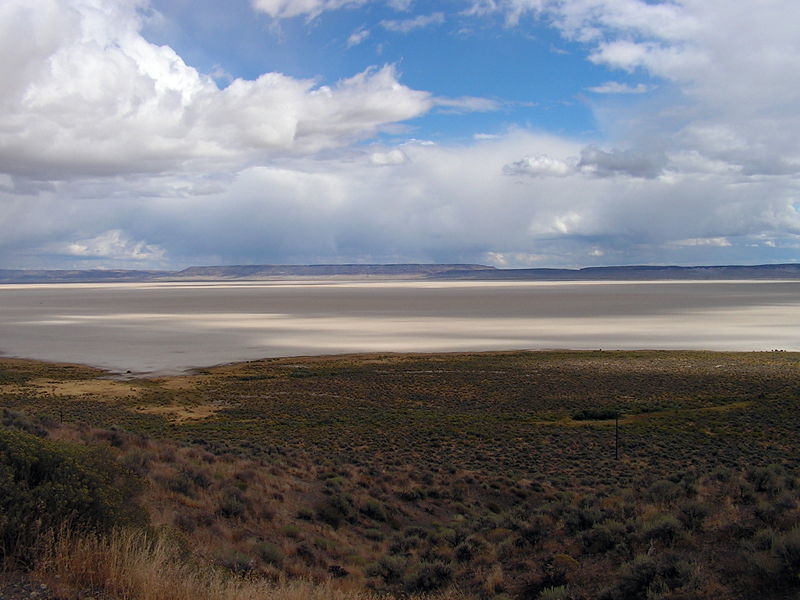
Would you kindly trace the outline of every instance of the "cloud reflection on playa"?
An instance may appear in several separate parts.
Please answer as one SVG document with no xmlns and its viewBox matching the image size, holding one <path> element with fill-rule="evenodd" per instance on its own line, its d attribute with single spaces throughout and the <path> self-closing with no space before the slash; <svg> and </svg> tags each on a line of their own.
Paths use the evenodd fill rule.
<svg viewBox="0 0 800 600">
<path fill-rule="evenodd" d="M 262 282 L 247 284 L 45 285 L 0 287 L 0 350 L 9 355 L 92 364 L 117 371 L 174 372 L 192 367 L 265 357 L 356 352 L 409 352 L 560 348 L 583 349 L 613 349 L 800 350 L 800 338 L 794 324 L 800 315 L 800 282 L 545 283 L 464 283 L 390 282 L 386 283 Z"/>
</svg>

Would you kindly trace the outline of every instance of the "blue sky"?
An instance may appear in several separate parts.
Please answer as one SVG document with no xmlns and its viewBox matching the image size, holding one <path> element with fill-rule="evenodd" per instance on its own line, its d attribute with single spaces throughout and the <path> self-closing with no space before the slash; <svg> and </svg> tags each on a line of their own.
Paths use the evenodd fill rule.
<svg viewBox="0 0 800 600">
<path fill-rule="evenodd" d="M 470 262 L 512 267 L 623 264 L 702 264 L 794 262 L 800 257 L 800 115 L 800 39 L 793 26 L 800 14 L 795 0 L 481 0 L 49 0 L 6 0 L 0 7 L 0 44 L 5 60 L 0 77 L 0 268 L 176 268 L 195 264 L 385 262 Z"/>
<path fill-rule="evenodd" d="M 583 46 L 566 40 L 544 22 L 530 19 L 513 27 L 506 26 L 501 13 L 484 20 L 463 14 L 463 2 L 412 2 L 406 10 L 396 10 L 383 3 L 367 4 L 356 9 L 325 12 L 310 20 L 307 15 L 278 20 L 254 13 L 248 0 L 232 0 L 226 4 L 167 0 L 152 3 L 162 17 L 143 29 L 145 36 L 153 42 L 172 46 L 185 60 L 203 72 L 223 71 L 217 82 L 224 86 L 231 77 L 253 79 L 271 70 L 330 84 L 376 65 L 397 64 L 403 84 L 447 98 L 476 97 L 497 102 L 497 110 L 469 112 L 440 109 L 407 122 L 408 128 L 443 143 L 471 137 L 477 133 L 503 133 L 508 127 L 520 125 L 585 138 L 600 135 L 590 107 L 595 95 L 587 89 L 611 80 L 635 84 L 651 81 L 646 73 L 624 73 L 588 62 Z"/>
</svg>

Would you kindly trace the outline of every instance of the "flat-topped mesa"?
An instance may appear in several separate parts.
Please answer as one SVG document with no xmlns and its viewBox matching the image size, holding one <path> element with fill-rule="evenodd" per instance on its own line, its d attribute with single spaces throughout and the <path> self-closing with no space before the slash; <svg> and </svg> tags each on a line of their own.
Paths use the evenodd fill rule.
<svg viewBox="0 0 800 600">
<path fill-rule="evenodd" d="M 218 278 L 223 279 L 250 279 L 300 277 L 387 277 L 421 278 L 449 272 L 461 272 L 494 271 L 494 267 L 475 264 L 321 264 L 317 265 L 247 265 L 190 267 L 173 274 L 174 279 Z"/>
<path fill-rule="evenodd" d="M 82 270 L 48 270 L 26 269 L 0 269 L 0 283 L 24 284 L 29 283 L 88 283 L 143 282 L 167 278 L 173 273 L 169 271 L 145 270 L 100 269 Z"/>
<path fill-rule="evenodd" d="M 800 263 L 753 265 L 698 266 L 650 265 L 586 267 L 580 269 L 558 268 L 536 268 L 504 269 L 478 264 L 344 264 L 193 266 L 180 271 L 130 270 L 0 270 L 0 284 L 49 283 L 85 283 L 203 281 L 245 281 L 303 279 L 368 279 L 516 281 L 655 281 L 678 280 L 800 280 Z"/>
<path fill-rule="evenodd" d="M 495 269 L 487 271 L 467 271 L 453 270 L 432 274 L 431 278 L 459 280 L 508 280 L 531 281 L 630 281 L 643 280 L 647 281 L 666 280 L 769 280 L 773 279 L 794 280 L 800 279 L 800 264 L 791 263 L 787 264 L 703 266 L 663 266 L 649 265 L 588 267 L 579 269 L 539 268 L 513 269 Z"/>
</svg>

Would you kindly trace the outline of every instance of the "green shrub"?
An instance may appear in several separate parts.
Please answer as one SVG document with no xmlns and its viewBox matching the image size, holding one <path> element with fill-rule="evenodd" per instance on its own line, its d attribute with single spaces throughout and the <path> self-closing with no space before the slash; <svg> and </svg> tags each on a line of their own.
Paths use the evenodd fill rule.
<svg viewBox="0 0 800 600">
<path fill-rule="evenodd" d="M 232 550 L 220 552 L 217 558 L 217 563 L 234 573 L 240 575 L 244 575 L 252 571 L 255 565 L 252 557 L 238 551 Z"/>
<path fill-rule="evenodd" d="M 581 534 L 581 539 L 583 543 L 584 549 L 587 553 L 593 554 L 606 552 L 623 543 L 626 537 L 627 533 L 625 526 L 620 522 L 611 520 L 607 520 L 600 523 L 594 524 L 589 530 L 585 531 Z"/>
<path fill-rule="evenodd" d="M 274 544 L 265 541 L 255 544 L 252 551 L 264 562 L 276 566 L 280 566 L 283 561 L 283 551 Z"/>
<path fill-rule="evenodd" d="M 452 571 L 449 566 L 438 562 L 436 563 L 421 563 L 407 579 L 405 583 L 405 588 L 408 593 L 426 593 L 438 590 L 445 586 L 452 579 Z"/>
<path fill-rule="evenodd" d="M 382 557 L 375 563 L 371 565 L 367 568 L 367 575 L 374 577 L 380 577 L 387 584 L 394 584 L 400 581 L 404 571 L 405 561 L 401 558 L 387 555 Z"/>
<path fill-rule="evenodd" d="M 235 487 L 227 487 L 224 491 L 217 512 L 221 516 L 228 518 L 232 518 L 241 517 L 246 511 L 248 504 L 247 500 L 239 489 Z"/>
<path fill-rule="evenodd" d="M 620 416 L 620 411 L 612 409 L 595 408 L 597 409 L 583 409 L 573 414 L 572 419 L 577 421 L 590 420 L 609 420 L 614 419 Z"/>
<path fill-rule="evenodd" d="M 376 500 L 368 499 L 361 508 L 361 512 L 366 516 L 376 521 L 382 522 L 386 522 L 386 513 L 383 504 Z"/>
<path fill-rule="evenodd" d="M 680 497 L 683 492 L 682 487 L 673 482 L 666 480 L 657 480 L 648 488 L 648 495 L 652 501 L 660 503 L 670 503 Z"/>
<path fill-rule="evenodd" d="M 692 565 L 675 553 L 669 553 L 659 557 L 638 555 L 631 561 L 622 565 L 615 586 L 608 592 L 607 596 L 616 600 L 629 600 L 653 598 L 657 598 L 673 590 L 691 585 L 694 579 L 694 571 Z"/>
<path fill-rule="evenodd" d="M 355 517 L 352 502 L 348 496 L 336 494 L 328 498 L 316 508 L 316 516 L 319 521 L 326 523 L 332 527 L 337 528 L 346 520 L 351 520 Z"/>
<path fill-rule="evenodd" d="M 41 437 L 46 436 L 46 431 L 23 413 L 6 408 L 3 408 L 0 414 L 0 423 L 3 427 L 16 429 Z"/>
<path fill-rule="evenodd" d="M 711 508 L 707 503 L 696 501 L 690 501 L 681 506 L 679 517 L 681 521 L 687 529 L 694 531 L 700 531 L 705 520 L 711 512 Z"/>
<path fill-rule="evenodd" d="M 27 561 L 34 541 L 40 533 L 57 529 L 67 523 L 74 527 L 97 529 L 107 529 L 118 523 L 141 522 L 145 517 L 132 503 L 125 503 L 126 498 L 137 491 L 137 480 L 120 469 L 107 454 L 94 448 L 46 440 L 20 431 L 0 430 L 0 551 L 0 557 L 14 556 Z"/>
<path fill-rule="evenodd" d="M 796 586 L 800 585 L 800 527 L 796 527 L 783 535 L 776 536 L 771 549 L 771 555 L 776 562 L 778 567 L 777 577 L 781 583 L 790 584 Z"/>
<path fill-rule="evenodd" d="M 648 589 L 656 577 L 658 572 L 656 561 L 652 557 L 639 555 L 629 562 L 624 564 L 620 570 L 617 583 L 615 587 L 609 595 L 613 598 L 618 599 L 632 599 L 645 598 Z"/>
<path fill-rule="evenodd" d="M 765 492 L 774 493 L 782 489 L 782 477 L 784 472 L 782 466 L 773 464 L 766 467 L 753 467 L 746 472 L 745 477 L 753 486 L 757 492 Z"/>
<path fill-rule="evenodd" d="M 666 544 L 672 544 L 680 535 L 683 528 L 681 523 L 678 519 L 671 515 L 663 515 L 655 518 L 644 523 L 641 529 L 641 532 L 644 539 L 650 541 L 659 541 Z"/>
<path fill-rule="evenodd" d="M 455 548 L 455 556 L 458 561 L 463 562 L 467 562 L 472 560 L 483 552 L 486 552 L 487 544 L 483 540 L 475 536 L 471 536 Z"/>
</svg>

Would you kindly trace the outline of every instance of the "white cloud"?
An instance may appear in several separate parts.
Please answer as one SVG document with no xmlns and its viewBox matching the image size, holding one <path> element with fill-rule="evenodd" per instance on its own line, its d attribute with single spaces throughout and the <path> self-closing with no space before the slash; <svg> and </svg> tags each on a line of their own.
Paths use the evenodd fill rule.
<svg viewBox="0 0 800 600">
<path fill-rule="evenodd" d="M 380 25 L 386 30 L 398 33 L 408 33 L 415 30 L 444 23 L 445 19 L 443 12 L 437 12 L 427 15 L 419 15 L 413 18 L 400 20 L 381 20 Z"/>
<path fill-rule="evenodd" d="M 313 18 L 326 11 L 342 9 L 343 8 L 355 8 L 368 2 L 371 0 L 251 0 L 253 8 L 268 15 L 273 18 L 289 18 L 306 15 L 309 18 Z"/>
<path fill-rule="evenodd" d="M 370 31 L 362 26 L 358 29 L 353 32 L 348 38 L 346 45 L 349 48 L 356 46 L 360 44 L 366 40 L 370 36 Z"/>
<path fill-rule="evenodd" d="M 488 98 L 465 96 L 466 97 L 453 98 L 437 97 L 433 100 L 435 105 L 444 108 L 446 112 L 458 114 L 469 112 L 489 112 L 499 110 L 502 104 L 496 100 Z"/>
<path fill-rule="evenodd" d="M 539 155 L 537 156 L 527 157 L 504 166 L 502 171 L 507 175 L 526 175 L 534 177 L 564 177 L 574 172 L 575 167 L 564 160 L 553 158 L 547 155 Z"/>
<path fill-rule="evenodd" d="M 71 256 L 83 258 L 105 259 L 131 261 L 145 261 L 150 262 L 163 260 L 165 253 L 163 249 L 156 245 L 130 239 L 119 229 L 107 231 L 92 238 L 67 243 L 63 249 L 64 253 Z"/>
<path fill-rule="evenodd" d="M 681 247 L 696 247 L 701 246 L 724 247 L 731 247 L 732 245 L 730 241 L 725 237 L 715 237 L 713 238 L 694 238 L 672 241 L 667 244 L 668 246 Z"/>
<path fill-rule="evenodd" d="M 389 6 L 398 11 L 403 12 L 410 10 L 414 0 L 388 0 Z"/>
<path fill-rule="evenodd" d="M 407 155 L 401 149 L 394 149 L 384 152 L 375 152 L 371 154 L 369 158 L 372 164 L 379 166 L 386 166 L 401 165 L 408 161 Z"/>
<path fill-rule="evenodd" d="M 587 88 L 588 91 L 599 94 L 642 94 L 651 90 L 652 88 L 646 84 L 640 83 L 634 86 L 616 81 L 608 81 L 600 85 Z"/>
<path fill-rule="evenodd" d="M 353 9 L 378 0 L 251 0 L 251 4 L 254 9 L 264 13 L 275 19 L 283 19 L 304 16 L 312 20 L 324 12 L 345 9 Z M 410 10 L 414 0 L 386 0 L 387 5 L 398 12 L 406 12 Z"/>
<path fill-rule="evenodd" d="M 800 104 L 800 41 L 792 18 L 797 12 L 796 0 L 773 0 L 742 5 L 723 0 L 677 0 L 656 3 L 645 0 L 477 0 L 471 3 L 472 14 L 501 13 L 511 25 L 523 17 L 541 18 L 555 24 L 566 38 L 587 44 L 590 49 L 589 59 L 597 64 L 632 72 L 640 69 L 671 84 L 682 100 L 682 118 L 658 114 L 659 108 L 642 108 L 651 111 L 636 122 L 640 130 L 643 118 L 648 121 L 649 135 L 663 136 L 662 144 L 671 145 L 674 152 L 699 152 L 709 161 L 727 162 L 746 173 L 765 175 L 800 171 L 800 151 L 796 142 L 800 133 L 800 116 L 794 108 Z M 620 113 L 610 117 L 622 123 L 630 117 Z"/>
<path fill-rule="evenodd" d="M 271 72 L 253 80 L 235 80 L 225 89 L 191 67 L 169 47 L 152 45 L 140 36 L 142 0 L 4 0 L 0 10 L 0 207 L 0 266 L 96 264 L 179 265 L 207 263 L 365 261 L 487 261 L 505 266 L 599 264 L 606 262 L 703 262 L 711 254 L 752 262 L 753 246 L 765 262 L 790 259 L 800 243 L 800 114 L 800 44 L 791 18 L 793 2 L 772 0 L 740 9 L 720 0 L 683 0 L 658 4 L 636 0 L 488 0 L 470 5 L 472 14 L 504 14 L 508 23 L 540 14 L 571 40 L 582 40 L 595 63 L 631 71 L 645 70 L 659 86 L 639 98 L 591 97 L 590 102 L 612 134 L 593 143 L 513 128 L 504 133 L 477 134 L 463 146 L 411 140 L 394 144 L 353 144 L 432 109 L 469 111 L 498 109 L 501 103 L 487 98 L 441 98 L 403 86 L 393 66 L 369 70 L 328 86 Z M 319 15 L 320 11 L 357 7 L 362 1 L 260 1 L 260 10 L 277 18 Z M 594 93 L 636 91 L 612 81 L 597 87 Z"/>
<path fill-rule="evenodd" d="M 622 175 L 650 178 L 658 176 L 662 169 L 662 159 L 628 150 L 622 150 L 616 149 L 606 150 L 590 145 L 582 150 L 580 160 L 577 165 L 578 169 L 589 174 L 600 177 L 606 177 Z"/>
<path fill-rule="evenodd" d="M 53 254 L 53 244 L 85 246 L 86 259 L 92 247 L 113 246 L 107 232 L 118 230 L 122 247 L 144 244 L 140 258 L 153 246 L 151 263 L 159 264 L 159 251 L 173 264 L 357 261 L 394 262 L 414 261 L 477 262 L 505 257 L 509 266 L 599 264 L 613 260 L 627 262 L 702 262 L 711 248 L 729 252 L 754 241 L 769 252 L 800 241 L 800 215 L 794 206 L 798 196 L 787 189 L 783 177 L 731 181 L 729 173 L 677 173 L 673 179 L 623 176 L 595 177 L 575 169 L 563 176 L 565 159 L 543 157 L 579 157 L 582 145 L 555 137 L 514 130 L 498 137 L 452 146 L 417 143 L 352 150 L 325 158 L 297 156 L 272 165 L 245 167 L 231 174 L 199 177 L 191 172 L 144 177 L 75 179 L 57 184 L 57 191 L 42 191 L 31 197 L 0 191 L 0 255 L 6 263 Z M 508 177 L 502 169 L 527 154 L 534 177 Z M 676 240 L 724 240 L 732 246 L 696 243 L 670 244 Z M 776 241 L 776 249 L 762 245 L 763 238 Z"/>
<path fill-rule="evenodd" d="M 19 56 L 19 68 L 1 67 L 7 77 L 0 79 L 0 162 L 7 172 L 36 177 L 133 172 L 157 172 L 186 165 L 187 161 L 235 164 L 268 156 L 314 152 L 339 147 L 374 135 L 382 126 L 424 114 L 433 104 L 430 95 L 400 85 L 393 65 L 368 70 L 327 87 L 272 72 L 253 80 L 235 79 L 222 91 L 213 80 L 186 64 L 170 47 L 153 45 L 140 36 L 139 3 L 108 0 L 73 0 L 43 3 L 9 0 L 0 6 L 0 23 L 5 27 L 0 44 L 4 56 Z"/>
</svg>

